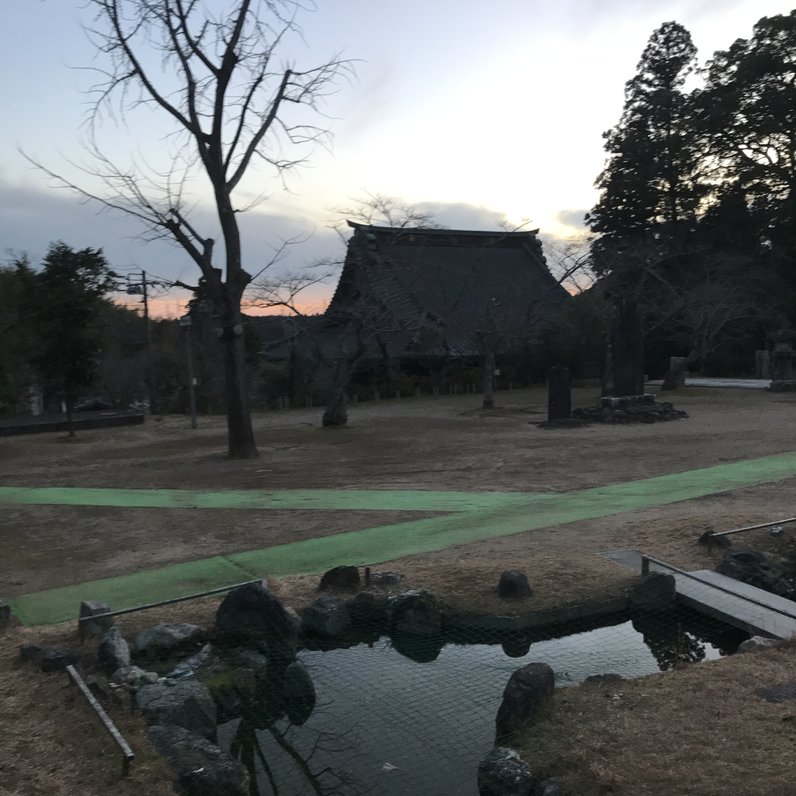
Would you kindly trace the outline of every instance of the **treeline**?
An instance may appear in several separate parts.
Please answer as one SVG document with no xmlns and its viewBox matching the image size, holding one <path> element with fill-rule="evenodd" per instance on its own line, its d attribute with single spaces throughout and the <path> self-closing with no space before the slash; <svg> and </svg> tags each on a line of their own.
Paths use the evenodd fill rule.
<svg viewBox="0 0 796 796">
<path fill-rule="evenodd" d="M 767 346 L 796 322 L 796 13 L 763 18 L 755 25 L 752 37 L 735 41 L 727 50 L 716 52 L 703 68 L 697 68 L 697 52 L 687 29 L 675 22 L 666 22 L 652 34 L 633 78 L 626 83 L 624 111 L 617 125 L 604 134 L 607 162 L 596 183 L 601 198 L 585 219 L 594 236 L 590 257 L 603 296 L 637 302 L 643 318 L 650 368 L 660 371 L 670 355 L 688 356 L 688 366 L 707 365 L 715 371 L 742 371 L 751 367 L 753 350 Z"/>
</svg>

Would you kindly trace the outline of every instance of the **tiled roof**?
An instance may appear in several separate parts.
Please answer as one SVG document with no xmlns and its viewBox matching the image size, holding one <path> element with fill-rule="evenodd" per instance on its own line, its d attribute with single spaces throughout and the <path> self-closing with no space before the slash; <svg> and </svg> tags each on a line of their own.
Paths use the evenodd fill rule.
<svg viewBox="0 0 796 796">
<path fill-rule="evenodd" d="M 327 313 L 327 318 L 377 318 L 383 325 L 392 355 L 445 353 L 456 356 L 472 356 L 480 351 L 479 339 L 488 334 L 500 343 L 526 334 L 544 317 L 561 305 L 568 295 L 548 271 L 539 241 L 534 232 L 483 232 L 456 230 L 399 229 L 351 224 L 354 229 L 340 281 Z"/>
</svg>

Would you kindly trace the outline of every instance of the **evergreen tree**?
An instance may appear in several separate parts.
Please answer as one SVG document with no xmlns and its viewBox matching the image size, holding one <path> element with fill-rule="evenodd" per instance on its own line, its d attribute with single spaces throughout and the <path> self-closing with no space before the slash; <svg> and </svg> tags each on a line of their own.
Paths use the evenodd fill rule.
<svg viewBox="0 0 796 796">
<path fill-rule="evenodd" d="M 796 252 L 796 10 L 789 14 L 763 18 L 755 25 L 752 37 L 738 40 L 727 50 L 717 52 L 709 63 L 705 88 L 697 94 L 695 104 L 707 154 L 710 158 L 715 180 L 724 195 L 729 191 L 746 206 L 754 225 L 759 244 L 768 250 L 769 271 L 773 271 L 779 283 L 778 297 L 796 323 L 796 269 L 792 266 Z"/>
<path fill-rule="evenodd" d="M 663 236 L 680 240 L 693 226 L 701 190 L 696 178 L 699 160 L 694 138 L 692 104 L 683 89 L 685 80 L 695 67 L 696 51 L 688 31 L 677 22 L 666 22 L 653 33 L 638 65 L 637 73 L 626 85 L 624 110 L 618 125 L 604 134 L 608 160 L 596 183 L 601 192 L 600 199 L 586 219 L 590 228 L 600 235 L 593 248 L 595 267 L 602 272 L 611 270 L 611 254 L 639 241 L 657 240 Z"/>
<path fill-rule="evenodd" d="M 116 276 L 110 269 L 101 249 L 85 249 L 76 251 L 62 242 L 52 244 L 43 262 L 43 270 L 36 274 L 36 290 L 33 302 L 33 313 L 40 345 L 36 363 L 45 381 L 57 390 L 66 404 L 70 427 L 69 435 L 74 436 L 72 425 L 72 409 L 80 391 L 90 386 L 97 376 L 102 345 L 101 329 L 98 322 L 107 294 L 116 287 Z"/>
<path fill-rule="evenodd" d="M 20 408 L 26 392 L 35 382 L 35 374 L 31 361 L 36 341 L 35 329 L 28 309 L 33 292 L 34 273 L 25 257 L 21 257 L 9 267 L 0 267 L 0 413 L 7 411 L 14 415 Z"/>
</svg>

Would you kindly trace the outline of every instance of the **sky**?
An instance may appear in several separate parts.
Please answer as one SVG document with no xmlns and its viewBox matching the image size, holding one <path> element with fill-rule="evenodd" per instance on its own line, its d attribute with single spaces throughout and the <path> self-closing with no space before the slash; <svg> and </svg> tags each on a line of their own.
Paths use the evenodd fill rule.
<svg viewBox="0 0 796 796">
<path fill-rule="evenodd" d="M 604 164 L 602 133 L 616 124 L 622 112 L 624 83 L 631 78 L 650 34 L 664 21 L 676 20 L 690 30 L 702 64 L 718 49 L 727 49 L 736 38 L 750 36 L 758 18 L 789 12 L 795 3 L 765 0 L 491 0 L 318 0 L 316 11 L 299 17 L 304 36 L 286 40 L 284 55 L 301 67 L 316 66 L 337 52 L 354 62 L 356 76 L 340 81 L 323 106 L 320 121 L 335 137 L 331 149 L 316 148 L 305 166 L 281 180 L 267 171 L 252 172 L 242 193 L 267 193 L 267 201 L 241 217 L 246 270 L 255 274 L 288 237 L 302 239 L 276 269 L 295 271 L 320 258 L 342 259 L 345 245 L 329 224 L 367 192 L 387 195 L 432 212 L 440 224 L 452 228 L 485 229 L 525 224 L 552 241 L 583 233 L 582 218 L 598 197 L 593 185 Z M 161 241 L 145 242 L 135 220 L 81 202 L 27 162 L 20 151 L 79 182 L 83 177 L 69 162 L 85 162 L 87 94 L 103 65 L 82 28 L 92 20 L 83 0 L 1 0 L 0 11 L 0 102 L 5 110 L 0 135 L 0 262 L 25 251 L 36 264 L 54 239 L 76 247 L 101 247 L 117 272 L 194 282 L 197 269 L 182 251 Z M 137 115 L 127 127 L 109 118 L 98 131 L 103 148 L 124 162 L 131 157 L 157 163 L 167 129 L 163 120 Z M 153 313 L 174 317 L 182 312 L 185 293 L 156 287 Z M 206 193 L 196 186 L 197 225 L 208 235 L 217 235 Z M 304 309 L 320 311 L 332 288 L 317 288 L 304 298 Z M 233 0 L 208 0 L 222 9 Z"/>
</svg>

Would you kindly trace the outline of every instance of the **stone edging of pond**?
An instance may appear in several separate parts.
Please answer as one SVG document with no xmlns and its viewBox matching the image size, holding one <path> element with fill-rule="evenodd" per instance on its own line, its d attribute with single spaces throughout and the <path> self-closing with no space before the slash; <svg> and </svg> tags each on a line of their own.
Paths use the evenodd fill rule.
<svg viewBox="0 0 796 796">
<path fill-rule="evenodd" d="M 582 620 L 589 620 L 627 612 L 630 607 L 630 598 L 626 596 L 592 602 L 534 611 L 516 616 L 504 616 L 485 614 L 449 614 L 444 617 L 445 629 L 472 632 L 493 632 L 497 633 L 518 632 Z"/>
</svg>

